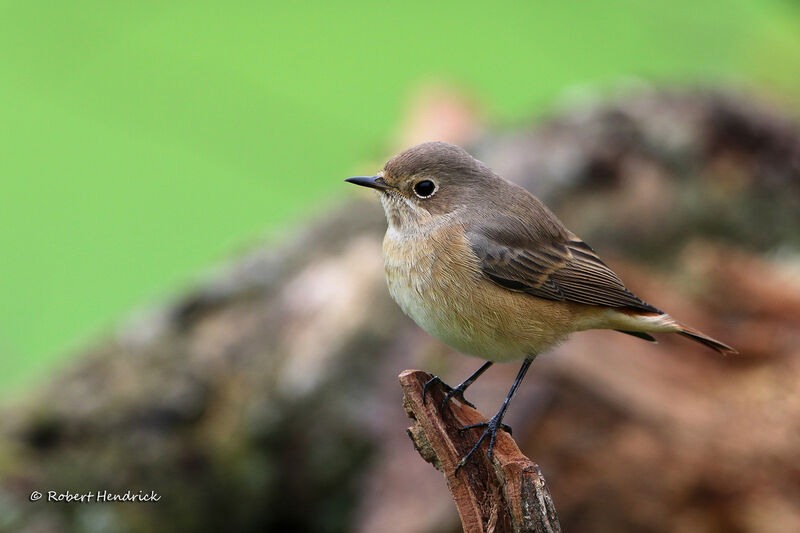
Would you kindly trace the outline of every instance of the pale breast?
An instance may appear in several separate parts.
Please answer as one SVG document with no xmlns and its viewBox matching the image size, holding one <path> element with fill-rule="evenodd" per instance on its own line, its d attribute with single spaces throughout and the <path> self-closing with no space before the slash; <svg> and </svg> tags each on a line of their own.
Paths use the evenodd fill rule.
<svg viewBox="0 0 800 533">
<path fill-rule="evenodd" d="M 535 355 L 568 335 L 573 316 L 571 306 L 560 302 L 551 302 L 501 288 L 484 278 L 460 228 L 449 226 L 422 233 L 402 234 L 391 228 L 387 231 L 383 245 L 386 276 L 390 294 L 405 313 L 427 332 L 460 352 L 494 361 L 507 361 L 516 360 Z"/>
<path fill-rule="evenodd" d="M 430 239 L 415 235 L 404 236 L 389 228 L 385 237 L 383 246 L 386 277 L 391 295 L 405 313 L 426 330 L 434 324 L 440 322 L 446 311 L 443 307 L 449 299 L 447 295 L 459 275 L 462 277 L 461 282 L 466 283 L 471 277 L 468 272 L 454 272 L 448 257 L 447 247 L 441 245 L 442 238 Z"/>
</svg>

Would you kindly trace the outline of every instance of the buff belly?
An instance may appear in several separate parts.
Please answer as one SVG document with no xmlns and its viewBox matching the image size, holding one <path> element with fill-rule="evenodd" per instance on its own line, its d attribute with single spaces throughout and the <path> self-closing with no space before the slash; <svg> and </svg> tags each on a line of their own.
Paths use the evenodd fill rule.
<svg viewBox="0 0 800 533">
<path fill-rule="evenodd" d="M 431 232 L 427 234 L 424 247 L 420 238 L 401 236 L 390 229 L 384 240 L 384 255 L 387 283 L 391 295 L 405 313 L 427 332 L 459 352 L 496 362 L 513 361 L 533 357 L 561 341 L 571 332 L 584 328 L 583 306 L 545 300 L 504 289 L 483 278 L 471 251 L 463 240 L 447 239 L 454 232 Z"/>
</svg>

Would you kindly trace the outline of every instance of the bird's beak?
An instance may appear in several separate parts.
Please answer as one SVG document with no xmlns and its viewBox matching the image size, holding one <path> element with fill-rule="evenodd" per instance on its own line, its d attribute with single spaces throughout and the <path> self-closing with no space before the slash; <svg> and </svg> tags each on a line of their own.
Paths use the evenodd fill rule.
<svg viewBox="0 0 800 533">
<path fill-rule="evenodd" d="M 371 176 L 367 177 L 354 177 L 348 178 L 344 181 L 351 183 L 362 186 L 379 190 L 386 190 L 394 188 L 385 183 L 382 176 Z"/>
</svg>

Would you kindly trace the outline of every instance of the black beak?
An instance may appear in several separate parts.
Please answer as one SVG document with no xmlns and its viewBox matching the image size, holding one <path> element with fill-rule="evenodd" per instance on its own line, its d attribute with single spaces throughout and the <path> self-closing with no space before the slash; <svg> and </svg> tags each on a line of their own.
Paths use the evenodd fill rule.
<svg viewBox="0 0 800 533">
<path fill-rule="evenodd" d="M 368 177 L 354 177 L 348 178 L 344 181 L 351 183 L 362 186 L 379 190 L 385 190 L 393 188 L 384 182 L 382 176 L 370 176 Z"/>
</svg>

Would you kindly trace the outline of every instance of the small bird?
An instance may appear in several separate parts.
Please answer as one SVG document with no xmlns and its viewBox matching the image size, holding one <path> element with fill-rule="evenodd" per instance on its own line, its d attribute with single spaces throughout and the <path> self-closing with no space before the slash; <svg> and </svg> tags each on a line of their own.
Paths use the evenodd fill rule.
<svg viewBox="0 0 800 533">
<path fill-rule="evenodd" d="M 612 329 L 650 341 L 656 341 L 649 333 L 678 333 L 722 353 L 737 353 L 732 348 L 685 325 L 634 295 L 586 243 L 567 229 L 542 202 L 526 190 L 502 178 L 458 146 L 442 142 L 428 142 L 411 148 L 390 159 L 376 176 L 347 178 L 347 182 L 377 190 L 389 225 L 382 246 L 389 293 L 407 315 L 425 331 L 460 352 L 487 360 L 477 371 L 456 387 L 449 387 L 436 376 L 425 385 L 423 397 L 432 383 L 440 382 L 447 392 L 445 403 L 454 397 L 471 406 L 464 396 L 466 389 L 495 362 L 524 361 L 500 410 L 487 422 L 464 428 L 484 427 L 482 435 L 457 466 L 462 467 L 488 437 L 488 455 L 491 461 L 497 431 L 510 429 L 502 423 L 508 405 L 536 355 L 565 340 L 571 333 L 591 329 Z"/>
</svg>

